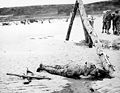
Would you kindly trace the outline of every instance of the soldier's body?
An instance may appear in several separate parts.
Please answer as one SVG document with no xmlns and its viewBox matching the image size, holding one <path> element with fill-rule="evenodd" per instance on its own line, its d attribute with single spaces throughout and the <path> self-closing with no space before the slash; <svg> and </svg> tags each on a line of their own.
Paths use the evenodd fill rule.
<svg viewBox="0 0 120 93">
<path fill-rule="evenodd" d="M 109 30 L 111 26 L 111 22 L 112 18 L 111 11 L 106 11 L 106 13 L 104 13 L 103 18 L 103 22 L 102 33 L 104 33 L 104 32 L 108 34 L 110 34 Z"/>
<path fill-rule="evenodd" d="M 118 34 L 116 35 L 120 35 L 120 16 L 119 14 L 118 19 L 116 22 L 116 26 L 117 32 Z"/>
<path fill-rule="evenodd" d="M 86 63 L 82 65 L 74 64 L 69 64 L 62 66 L 61 65 L 49 66 L 41 64 L 40 65 L 37 69 L 37 72 L 44 71 L 46 71 L 52 74 L 60 75 L 63 76 L 73 78 L 81 78 L 79 77 L 84 76 L 90 78 L 96 78 L 96 79 L 105 77 L 110 76 L 109 74 L 113 72 L 111 71 L 114 71 L 113 67 L 111 66 L 108 67 L 112 70 L 108 71 L 103 68 L 99 68 L 95 66 L 97 65 L 94 64 L 85 62 Z"/>
</svg>

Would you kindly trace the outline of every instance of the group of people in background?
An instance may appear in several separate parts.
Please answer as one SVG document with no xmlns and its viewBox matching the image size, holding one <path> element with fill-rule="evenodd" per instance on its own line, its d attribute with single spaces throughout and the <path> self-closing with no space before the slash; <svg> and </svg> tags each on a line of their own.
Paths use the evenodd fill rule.
<svg viewBox="0 0 120 93">
<path fill-rule="evenodd" d="M 42 24 L 46 21 L 48 21 L 50 23 L 54 22 L 54 19 L 56 18 L 48 18 L 38 19 L 32 18 L 30 19 L 23 19 L 14 21 L 10 21 L 0 22 L 0 26 L 8 26 L 13 24 L 17 25 L 20 24 L 27 25 L 25 24 L 37 23 L 41 23 Z M 65 22 L 68 22 L 69 18 L 67 17 L 68 18 L 63 18 L 62 21 L 64 19 Z"/>
<path fill-rule="evenodd" d="M 110 34 L 109 29 L 110 31 L 111 25 L 112 23 L 112 28 L 114 36 L 115 35 L 120 35 L 120 10 L 113 11 L 109 10 L 102 12 L 104 13 L 103 18 L 103 22 L 102 33 L 105 33 Z"/>
<path fill-rule="evenodd" d="M 32 18 L 34 19 L 26 19 L 13 21 L 0 22 L 1 24 L 1 26 L 5 26 L 15 24 L 15 25 L 22 24 L 26 25 L 27 24 L 36 23 L 41 22 L 42 25 L 44 20 L 42 19 L 38 20 L 40 19 L 36 19 Z M 48 23 L 51 23 L 50 19 L 46 19 L 50 22 Z"/>
</svg>

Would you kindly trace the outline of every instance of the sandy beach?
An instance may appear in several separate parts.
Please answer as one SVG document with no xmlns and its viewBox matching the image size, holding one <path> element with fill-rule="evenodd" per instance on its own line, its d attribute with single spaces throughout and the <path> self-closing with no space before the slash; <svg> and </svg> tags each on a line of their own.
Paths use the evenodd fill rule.
<svg viewBox="0 0 120 93">
<path fill-rule="evenodd" d="M 87 61 L 88 62 L 94 62 L 92 63 L 99 61 L 99 59 L 97 55 L 96 56 L 96 51 L 94 47 L 93 48 L 89 48 L 86 46 L 80 44 L 80 40 L 84 40 L 84 33 L 81 22 L 79 15 L 78 17 L 76 17 L 74 22 L 71 34 L 70 41 L 65 41 L 65 37 L 68 29 L 69 22 L 65 22 L 65 19 L 52 19 L 50 24 L 47 20 L 42 24 L 40 23 L 33 23 L 24 25 L 22 24 L 17 25 L 13 24 L 9 26 L 0 26 L 0 93 L 54 93 L 99 93 L 97 92 L 104 93 L 119 93 L 120 91 L 120 83 L 119 85 L 120 78 L 116 77 L 111 79 L 105 79 L 96 81 L 86 80 L 78 80 L 70 79 L 65 77 L 54 75 L 49 74 L 45 72 L 40 73 L 38 74 L 43 75 L 53 78 L 50 80 L 33 80 L 30 84 L 26 85 L 23 84 L 24 80 L 20 78 L 12 76 L 7 76 L 6 73 L 12 73 L 21 74 L 25 73 L 27 66 L 31 71 L 35 72 L 40 63 L 41 63 L 49 65 L 64 65 L 72 62 L 81 64 Z M 112 34 L 109 35 L 101 33 L 102 27 L 102 17 L 100 16 L 95 16 L 95 22 L 94 27 L 95 30 L 98 34 L 99 38 L 104 40 L 108 40 L 112 42 L 117 39 L 119 38 L 119 36 L 115 36 Z M 107 49 L 107 48 L 103 50 L 108 54 L 111 63 L 115 66 L 118 73 L 119 73 L 120 67 L 120 52 L 119 50 Z M 110 30 L 111 34 L 112 32 L 112 27 Z M 93 92 L 91 88 L 95 90 Z"/>
</svg>

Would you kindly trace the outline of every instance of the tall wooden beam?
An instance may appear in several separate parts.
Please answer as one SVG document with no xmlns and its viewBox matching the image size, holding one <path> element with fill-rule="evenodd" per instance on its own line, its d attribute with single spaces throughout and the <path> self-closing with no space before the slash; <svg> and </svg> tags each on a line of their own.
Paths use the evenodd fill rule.
<svg viewBox="0 0 120 93">
<path fill-rule="evenodd" d="M 74 8 L 72 12 L 72 15 L 69 26 L 66 37 L 67 42 L 69 40 L 72 27 L 75 16 L 77 12 L 78 6 L 79 5 L 77 0 L 76 0 Z"/>
<path fill-rule="evenodd" d="M 74 19 L 78 9 L 79 4 L 77 0 L 76 0 L 74 8 L 72 12 L 72 14 L 69 26 L 66 37 L 67 42 L 69 40 L 72 27 Z M 84 25 L 83 22 L 82 18 L 80 16 L 82 23 L 85 36 L 85 39 L 86 43 L 90 46 L 88 47 L 92 47 L 93 43 L 91 38 L 88 33 L 87 30 Z"/>
<path fill-rule="evenodd" d="M 84 32 L 85 36 L 85 42 L 88 44 L 89 48 L 92 48 L 93 44 L 93 42 L 85 26 L 83 22 L 83 20 L 79 9 L 78 9 L 81 20 Z"/>
<path fill-rule="evenodd" d="M 92 39 L 94 45 L 96 49 L 96 52 L 101 62 L 103 69 L 105 69 L 105 70 L 110 72 L 111 74 L 114 70 L 114 67 L 113 66 L 110 62 L 108 57 L 107 54 L 106 55 L 102 48 L 102 45 L 98 37 L 98 36 L 90 24 L 87 18 L 87 15 L 83 4 L 82 0 L 78 0 L 79 4 L 79 8 L 80 16 L 82 20 L 83 24 L 85 27 L 88 33 Z M 111 67 L 112 71 L 110 69 Z"/>
</svg>

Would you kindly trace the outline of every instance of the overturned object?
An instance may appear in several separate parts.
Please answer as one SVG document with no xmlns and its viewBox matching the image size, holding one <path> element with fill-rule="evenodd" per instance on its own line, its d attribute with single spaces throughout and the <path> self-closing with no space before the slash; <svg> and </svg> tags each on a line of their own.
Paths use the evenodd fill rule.
<svg viewBox="0 0 120 93">
<path fill-rule="evenodd" d="M 67 77 L 72 78 L 81 78 L 81 76 L 85 76 L 85 77 L 98 79 L 107 77 L 111 77 L 111 73 L 114 72 L 114 69 L 112 65 L 110 67 L 109 65 L 109 70 L 105 70 L 104 67 L 100 68 L 97 68 L 95 64 L 85 62 L 85 63 L 84 65 L 80 65 L 76 64 L 78 65 L 74 65 L 68 64 L 63 66 L 59 65 L 51 66 L 40 64 L 41 65 L 37 68 L 37 72 L 46 71 L 49 73 L 58 75 Z"/>
</svg>

